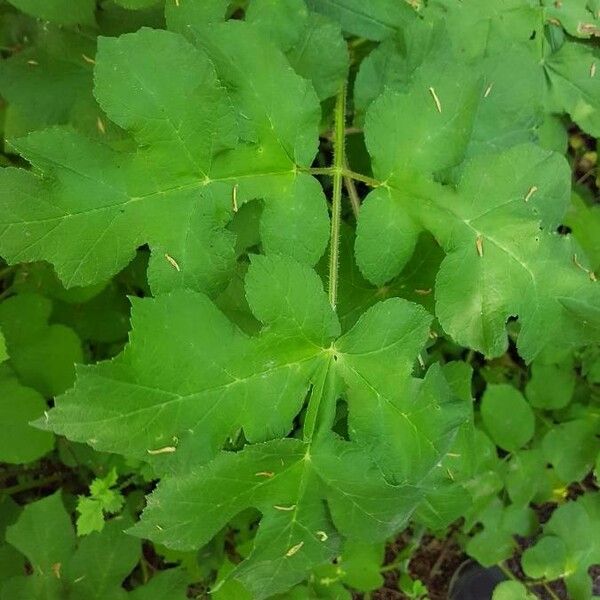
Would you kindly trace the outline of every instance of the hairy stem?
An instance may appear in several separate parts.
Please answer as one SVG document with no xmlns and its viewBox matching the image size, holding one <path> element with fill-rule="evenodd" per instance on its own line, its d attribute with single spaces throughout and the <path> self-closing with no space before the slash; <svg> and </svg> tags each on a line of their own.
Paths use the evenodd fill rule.
<svg viewBox="0 0 600 600">
<path fill-rule="evenodd" d="M 353 180 L 362 182 L 371 187 L 375 188 L 384 185 L 382 182 L 374 178 L 358 173 L 346 168 L 342 168 L 341 172 L 342 176 Z M 316 168 L 300 168 L 301 171 L 314 175 L 321 175 L 334 176 L 341 171 L 333 166 L 334 167 Z"/>
<path fill-rule="evenodd" d="M 358 219 L 360 208 L 360 198 L 356 189 L 354 181 L 350 176 L 344 175 L 344 182 L 350 201 L 354 217 Z M 347 171 L 347 161 L 345 161 L 345 171 Z"/>
<path fill-rule="evenodd" d="M 346 97 L 346 87 L 344 84 L 336 98 L 335 113 L 334 146 L 333 187 L 330 246 L 329 269 L 329 282 L 328 295 L 330 304 L 335 310 L 337 302 L 338 274 L 339 266 L 339 249 L 341 218 L 341 204 L 345 159 L 345 119 Z"/>
</svg>

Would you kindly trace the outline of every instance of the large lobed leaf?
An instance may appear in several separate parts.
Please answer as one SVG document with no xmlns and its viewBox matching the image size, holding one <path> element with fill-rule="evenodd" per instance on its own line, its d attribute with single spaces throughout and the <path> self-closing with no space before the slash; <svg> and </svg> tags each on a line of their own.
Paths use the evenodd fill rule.
<svg viewBox="0 0 600 600">
<path fill-rule="evenodd" d="M 268 202 L 262 221 L 262 242 L 267 251 L 291 253 L 299 260 L 315 264 L 326 246 L 328 221 L 324 196 L 317 181 L 298 171 L 298 166 L 309 166 L 316 151 L 319 108 L 313 87 L 294 73 L 284 57 L 248 24 L 230 22 L 207 28 L 195 36 L 211 58 L 175 33 L 146 29 L 117 38 L 100 38 L 95 70 L 95 96 L 112 122 L 129 131 L 135 143 L 133 151 L 117 150 L 67 129 L 46 130 L 12 142 L 14 147 L 35 166 L 35 173 L 14 169 L 3 169 L 1 204 L 4 216 L 0 225 L 0 251 L 9 261 L 49 260 L 67 286 L 85 285 L 107 279 L 130 261 L 137 246 L 149 242 L 152 252 L 149 275 L 154 291 L 184 286 L 212 292 L 225 283 L 234 262 L 233 239 L 223 228 L 239 204 L 257 196 Z M 281 94 L 293 94 L 299 102 L 287 103 Z M 230 98 L 222 85 L 230 87 Z"/>
<path fill-rule="evenodd" d="M 278 592 L 303 579 L 310 568 L 334 555 L 339 535 L 362 539 L 385 539 L 405 523 L 423 495 L 422 483 L 436 467 L 452 441 L 456 427 L 466 419 L 466 404 L 456 399 L 438 369 L 432 367 L 423 381 L 410 377 L 415 356 L 428 337 L 431 319 L 423 309 L 402 299 L 390 299 L 371 307 L 348 333 L 340 336 L 340 328 L 316 274 L 307 267 L 283 257 L 254 257 L 246 279 L 246 293 L 252 312 L 264 324 L 259 336 L 247 336 L 230 323 L 203 294 L 181 291 L 133 303 L 131 340 L 123 354 L 109 362 L 79 369 L 75 388 L 57 400 L 55 408 L 38 425 L 98 448 L 147 460 L 165 475 L 135 533 L 174 547 L 187 550 L 208 542 L 228 520 L 246 507 L 256 507 L 264 514 L 253 554 L 233 573 L 260 598 Z M 337 401 L 341 394 L 349 404 L 348 440 L 331 433 Z M 240 452 L 219 450 L 240 428 L 250 445 Z M 303 439 L 279 440 L 291 431 L 298 413 L 303 421 Z"/>
<path fill-rule="evenodd" d="M 477 103 L 487 101 L 477 82 L 468 85 L 463 75 L 458 86 L 454 72 L 457 68 L 431 72 L 427 65 L 418 70 L 405 93 L 388 90 L 370 107 L 365 124 L 366 141 L 373 159 L 374 175 L 383 183 L 368 196 L 361 210 L 357 232 L 357 261 L 366 277 L 380 286 L 399 272 L 412 253 L 420 229 L 428 229 L 447 252 L 436 281 L 436 313 L 442 326 L 456 341 L 493 357 L 502 354 L 507 346 L 505 323 L 510 316 L 518 316 L 521 324 L 519 350 L 529 361 L 558 335 L 567 344 L 580 344 L 599 335 L 596 328 L 588 326 L 593 315 L 584 317 L 598 301 L 598 286 L 573 259 L 572 241 L 554 233 L 566 211 L 570 187 L 569 168 L 563 158 L 533 145 L 517 145 L 500 153 L 472 158 L 448 176 L 447 169 L 461 163 L 468 145 Z M 376 235 L 383 230 L 388 232 L 389 243 L 382 247 Z M 436 179 L 446 178 L 451 185 L 441 185 Z"/>
</svg>

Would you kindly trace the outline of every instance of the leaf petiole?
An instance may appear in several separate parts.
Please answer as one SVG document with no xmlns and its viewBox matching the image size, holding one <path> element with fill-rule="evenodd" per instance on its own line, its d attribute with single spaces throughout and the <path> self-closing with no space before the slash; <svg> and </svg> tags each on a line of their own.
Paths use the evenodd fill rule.
<svg viewBox="0 0 600 600">
<path fill-rule="evenodd" d="M 380 187 L 385 184 L 384 183 L 376 179 L 353 171 L 348 168 L 344 167 L 339 168 L 335 166 L 331 167 L 300 168 L 301 171 L 312 175 L 323 175 L 335 177 L 337 173 L 341 173 L 341 176 L 355 181 L 359 181 L 373 188 Z"/>
<path fill-rule="evenodd" d="M 345 160 L 345 119 L 346 97 L 346 87 L 344 83 L 336 98 L 335 113 L 334 148 L 333 189 L 330 244 L 328 299 L 334 310 L 336 309 L 337 299 L 339 259 L 339 249 L 341 218 L 341 201 Z"/>
</svg>

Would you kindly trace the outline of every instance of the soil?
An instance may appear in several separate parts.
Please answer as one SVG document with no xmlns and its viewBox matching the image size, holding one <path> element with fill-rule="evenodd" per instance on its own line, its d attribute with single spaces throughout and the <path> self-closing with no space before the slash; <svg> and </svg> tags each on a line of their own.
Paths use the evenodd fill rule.
<svg viewBox="0 0 600 600">
<path fill-rule="evenodd" d="M 462 550 L 456 538 L 456 534 L 460 527 L 450 527 L 447 537 L 440 539 L 430 535 L 423 536 L 420 545 L 414 552 L 409 564 L 409 571 L 413 579 L 420 579 L 428 589 L 428 600 L 448 600 L 449 589 L 453 576 L 460 566 L 469 558 Z M 410 600 L 408 596 L 399 591 L 398 583 L 400 574 L 399 569 L 385 571 L 385 585 L 368 596 L 360 594 L 355 595 L 356 599 L 370 598 L 372 600 Z M 529 590 L 541 600 L 570 600 L 563 581 L 557 581 L 543 586 L 530 586 Z M 519 558 L 523 551 L 535 542 L 535 538 L 517 538 L 519 548 L 514 557 L 505 562 L 505 567 L 513 574 L 514 578 L 523 581 L 527 579 L 521 567 Z M 411 540 L 412 534 L 409 529 L 395 539 L 386 549 L 385 564 L 390 565 Z M 547 522 L 556 508 L 556 504 L 546 503 L 535 508 L 541 524 Z M 600 597 L 600 564 L 589 568 L 589 573 L 593 583 L 593 595 Z M 579 490 L 573 494 L 578 495 Z"/>
<path fill-rule="evenodd" d="M 429 600 L 447 600 L 450 582 L 454 573 L 467 558 L 455 538 L 455 530 L 453 529 L 445 539 L 440 539 L 430 535 L 423 536 L 420 546 L 415 550 L 409 564 L 409 572 L 414 579 L 419 579 L 427 586 L 429 593 Z M 383 587 L 371 594 L 371 600 L 404 600 L 409 598 L 405 594 L 398 590 L 398 580 L 400 574 L 398 570 L 385 571 L 385 583 Z M 396 557 L 406 546 L 410 539 L 410 532 L 405 532 L 389 545 L 386 550 L 385 564 L 392 564 Z"/>
</svg>

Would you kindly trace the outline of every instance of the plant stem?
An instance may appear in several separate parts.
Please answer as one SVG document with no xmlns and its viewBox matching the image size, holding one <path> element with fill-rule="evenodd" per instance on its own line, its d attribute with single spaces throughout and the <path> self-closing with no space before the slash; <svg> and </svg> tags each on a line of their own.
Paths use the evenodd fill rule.
<svg viewBox="0 0 600 600">
<path fill-rule="evenodd" d="M 327 176 L 333 175 L 334 170 L 333 167 L 317 167 L 313 168 L 299 167 L 299 170 L 314 175 L 329 175 Z"/>
<path fill-rule="evenodd" d="M 508 578 L 512 580 L 516 581 L 522 584 L 528 588 L 535 586 L 542 586 L 553 600 L 561 600 L 557 595 L 547 583 L 543 581 L 535 581 L 531 582 L 525 581 L 520 580 L 506 565 L 502 563 L 498 563 L 497 565 Z"/>
<path fill-rule="evenodd" d="M 550 596 L 553 600 L 561 600 L 558 596 L 547 583 L 542 583 L 542 585 L 546 591 Z"/>
<path fill-rule="evenodd" d="M 360 199 L 353 179 L 345 174 L 344 178 L 344 182 L 350 201 L 354 217 L 358 219 L 360 208 Z M 346 159 L 344 163 L 345 171 L 348 171 L 348 166 Z"/>
<path fill-rule="evenodd" d="M 342 176 L 364 183 L 369 186 L 374 188 L 382 186 L 382 182 L 374 178 L 358 173 L 346 168 L 341 169 Z M 301 171 L 314 175 L 320 175 L 335 176 L 340 170 L 335 167 L 300 168 Z"/>
<path fill-rule="evenodd" d="M 359 181 L 371 187 L 376 188 L 385 184 L 374 178 L 355 172 L 351 170 L 345 170 L 343 174 L 348 177 L 356 181 Z"/>
<path fill-rule="evenodd" d="M 140 561 L 141 572 L 142 570 L 143 584 L 145 584 L 149 582 L 150 576 L 147 563 L 146 562 L 145 558 L 142 554 Z"/>
<path fill-rule="evenodd" d="M 34 481 L 30 481 L 19 484 L 0 490 L 0 494 L 5 494 L 10 495 L 30 490 L 44 487 L 52 483 L 58 482 L 64 479 L 64 473 L 56 473 L 43 479 Z"/>
<path fill-rule="evenodd" d="M 0 294 L 0 300 L 2 300 L 6 297 L 13 293 L 13 286 L 10 286 L 1 293 Z"/>
<path fill-rule="evenodd" d="M 12 266 L 7 266 L 1 269 L 0 270 L 0 280 L 4 279 L 6 276 L 10 274 L 15 270 L 15 265 L 10 265 Z"/>
<path fill-rule="evenodd" d="M 341 219 L 341 205 L 345 158 L 345 120 L 346 98 L 346 87 L 344 83 L 336 98 L 335 113 L 334 146 L 333 187 L 330 246 L 329 269 L 329 282 L 328 295 L 331 306 L 335 311 L 337 302 L 338 273 L 339 267 L 339 250 Z"/>
</svg>

